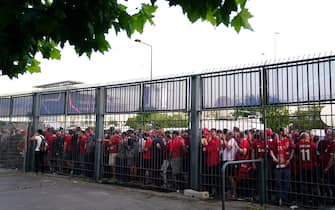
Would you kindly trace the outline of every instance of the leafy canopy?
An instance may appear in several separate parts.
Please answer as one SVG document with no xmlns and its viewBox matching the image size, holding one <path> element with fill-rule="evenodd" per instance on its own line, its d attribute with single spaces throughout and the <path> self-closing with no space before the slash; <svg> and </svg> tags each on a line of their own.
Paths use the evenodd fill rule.
<svg viewBox="0 0 335 210">
<path fill-rule="evenodd" d="M 0 0 L 0 68 L 2 74 L 12 78 L 27 72 L 33 73 L 42 71 L 39 66 L 40 62 L 36 59 L 36 55 L 39 51 L 45 59 L 60 59 L 61 53 L 59 48 L 63 48 L 66 42 L 73 46 L 78 55 L 86 54 L 89 58 L 93 51 L 104 53 L 110 49 L 110 43 L 105 39 L 110 28 L 117 33 L 125 31 L 129 37 L 136 32 L 142 33 L 146 23 L 154 24 L 153 20 L 154 14 L 157 9 L 156 0 L 151 0 L 150 3 L 142 3 L 134 14 L 130 14 L 127 10 L 127 6 L 116 0 Z M 184 13 L 192 23 L 198 20 L 208 21 L 215 26 L 223 24 L 228 27 L 231 26 L 238 32 L 243 28 L 252 30 L 248 21 L 252 16 L 245 6 L 247 0 L 199 0 L 195 1 L 185 0 L 167 0 L 170 6 L 181 6 Z"/>
<path fill-rule="evenodd" d="M 162 128 L 184 128 L 184 129 L 188 128 L 188 119 L 186 114 L 184 113 L 171 114 L 163 113 L 140 113 L 133 117 L 128 118 L 126 125 L 135 130 L 141 129 L 145 130 L 149 129 L 153 129 L 157 127 Z"/>
</svg>

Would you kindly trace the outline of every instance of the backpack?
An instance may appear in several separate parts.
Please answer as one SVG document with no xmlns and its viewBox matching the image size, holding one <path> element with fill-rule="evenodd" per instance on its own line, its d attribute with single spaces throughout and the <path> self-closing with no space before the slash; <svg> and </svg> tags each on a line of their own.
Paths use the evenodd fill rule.
<svg viewBox="0 0 335 210">
<path fill-rule="evenodd" d="M 44 136 L 40 135 L 40 137 L 42 140 L 39 148 L 40 152 L 46 152 L 48 149 L 48 144 Z"/>
</svg>

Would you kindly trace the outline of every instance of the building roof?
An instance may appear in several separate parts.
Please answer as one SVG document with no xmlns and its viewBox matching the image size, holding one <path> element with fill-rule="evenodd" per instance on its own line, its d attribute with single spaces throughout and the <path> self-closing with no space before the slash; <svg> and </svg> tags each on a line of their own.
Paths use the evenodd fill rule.
<svg viewBox="0 0 335 210">
<path fill-rule="evenodd" d="M 81 84 L 83 84 L 83 82 L 76 81 L 66 80 L 68 81 L 64 81 L 52 83 L 46 84 L 35 86 L 33 87 L 36 88 L 44 88 L 42 89 L 51 88 L 60 87 L 69 86 Z"/>
</svg>

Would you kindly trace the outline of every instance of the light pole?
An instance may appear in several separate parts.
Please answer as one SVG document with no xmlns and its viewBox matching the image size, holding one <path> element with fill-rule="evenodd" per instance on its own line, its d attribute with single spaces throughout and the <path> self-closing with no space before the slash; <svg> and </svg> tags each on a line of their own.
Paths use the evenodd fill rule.
<svg viewBox="0 0 335 210">
<path fill-rule="evenodd" d="M 276 60 L 277 54 L 277 35 L 281 34 L 278 32 L 274 32 L 274 60 Z"/>
<path fill-rule="evenodd" d="M 141 43 L 149 47 L 150 47 L 150 80 L 152 80 L 152 72 L 153 68 L 151 67 L 153 67 L 152 63 L 153 61 L 152 56 L 153 58 L 152 45 L 149 44 L 144 42 L 139 39 L 135 39 L 135 42 Z"/>
</svg>

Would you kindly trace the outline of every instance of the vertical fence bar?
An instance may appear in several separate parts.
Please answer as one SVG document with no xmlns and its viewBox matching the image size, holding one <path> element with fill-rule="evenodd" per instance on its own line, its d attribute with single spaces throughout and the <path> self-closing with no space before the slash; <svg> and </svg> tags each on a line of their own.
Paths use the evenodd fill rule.
<svg viewBox="0 0 335 210">
<path fill-rule="evenodd" d="M 96 181 L 99 181 L 101 177 L 102 154 L 102 144 L 104 137 L 104 116 L 105 96 L 105 89 L 104 87 L 100 87 L 96 89 L 96 139 L 97 139 L 95 151 L 95 163 L 94 161 L 95 175 Z"/>
<path fill-rule="evenodd" d="M 39 128 L 40 107 L 40 93 L 34 93 L 33 96 L 33 104 L 31 129 L 31 135 L 35 133 Z M 31 148 L 29 148 L 27 147 L 27 151 L 29 149 L 29 154 L 28 152 L 25 154 L 26 156 L 27 163 L 26 168 L 27 166 L 27 171 L 33 171 L 35 170 L 34 157 L 34 149 L 35 145 L 33 143 Z M 28 143 L 30 140 L 30 135 L 28 138 Z M 27 146 L 30 145 L 31 144 L 27 143 Z"/>
<path fill-rule="evenodd" d="M 268 188 L 268 181 L 269 173 L 268 175 L 269 170 L 268 167 L 270 167 L 268 163 L 268 156 L 269 150 L 266 148 L 268 148 L 267 135 L 265 131 L 264 134 L 264 140 L 265 150 L 264 161 L 262 164 L 261 168 L 261 172 L 262 176 L 261 175 L 262 181 L 261 179 L 262 185 L 261 184 L 262 187 L 261 192 L 263 193 L 262 197 L 263 202 L 267 202 L 268 200 L 268 193 L 266 193 L 266 189 Z M 267 70 L 264 66 L 261 71 L 262 76 L 261 74 L 262 84 L 260 85 L 261 91 L 261 104 L 263 112 L 264 131 L 266 130 L 267 126 L 267 114 L 268 94 L 268 87 L 267 74 Z M 271 170 L 270 174 L 273 171 Z"/>
<path fill-rule="evenodd" d="M 33 112 L 32 121 L 32 132 L 34 133 L 39 129 L 39 125 L 40 109 L 40 93 L 34 93 L 33 96 L 33 107 L 32 114 Z"/>
<path fill-rule="evenodd" d="M 199 156 L 200 130 L 199 131 L 200 125 L 200 107 L 201 91 L 200 76 L 192 76 L 191 81 L 191 131 L 190 164 L 190 178 L 191 188 L 194 190 L 199 190 Z"/>
</svg>

